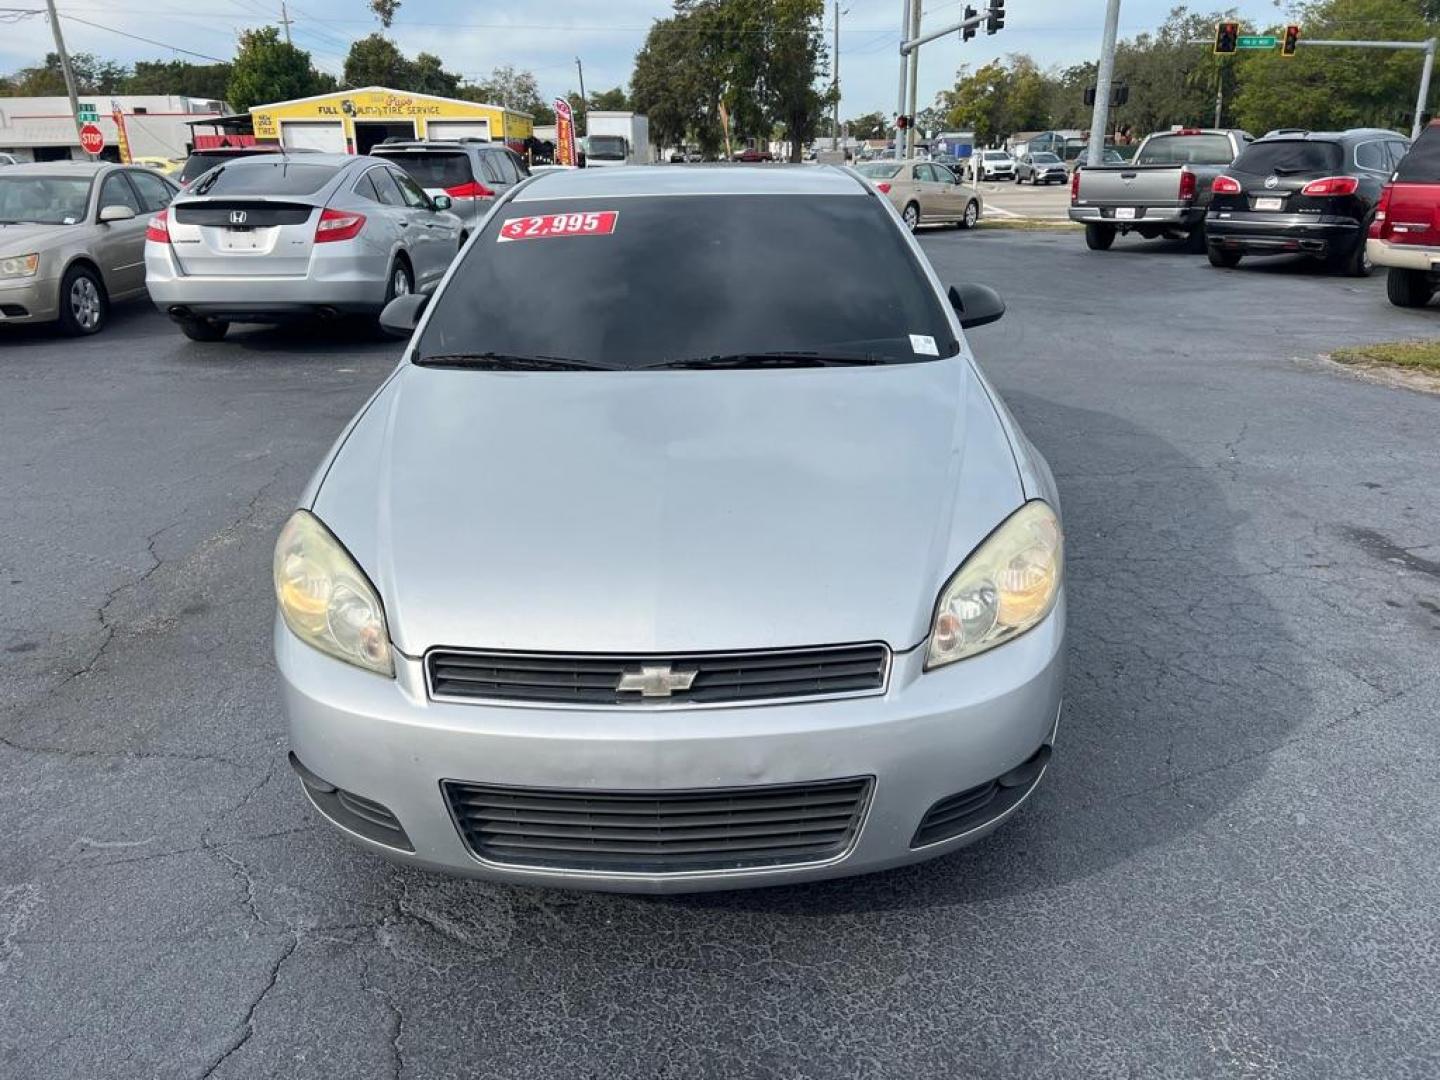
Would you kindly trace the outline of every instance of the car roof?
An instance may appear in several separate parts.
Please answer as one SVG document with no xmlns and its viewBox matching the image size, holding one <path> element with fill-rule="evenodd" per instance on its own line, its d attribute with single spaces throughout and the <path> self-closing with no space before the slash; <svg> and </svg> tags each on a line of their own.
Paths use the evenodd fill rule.
<svg viewBox="0 0 1440 1080">
<path fill-rule="evenodd" d="M 679 169 L 672 166 L 634 166 L 578 169 L 543 173 L 519 186 L 514 202 L 570 198 L 613 197 L 651 197 L 687 195 L 869 195 L 871 190 L 858 177 L 840 166 L 793 165 L 748 166 L 729 164 Z"/>
<path fill-rule="evenodd" d="M 78 177 L 93 177 L 106 170 L 120 167 L 115 163 L 107 161 L 54 161 L 56 162 L 19 163 L 6 167 L 6 175 L 42 175 L 55 176 L 72 175 Z"/>
<path fill-rule="evenodd" d="M 1341 131 L 1290 131 L 1266 135 L 1255 142 L 1302 141 L 1334 142 L 1380 138 L 1403 139 L 1408 141 L 1408 137 L 1392 130 L 1380 128 L 1354 128 Z"/>
</svg>

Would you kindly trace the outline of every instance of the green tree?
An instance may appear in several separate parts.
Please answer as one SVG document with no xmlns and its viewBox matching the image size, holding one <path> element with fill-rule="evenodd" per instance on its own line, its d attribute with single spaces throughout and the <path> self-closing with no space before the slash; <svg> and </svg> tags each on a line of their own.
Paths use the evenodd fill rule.
<svg viewBox="0 0 1440 1080">
<path fill-rule="evenodd" d="M 278 29 L 273 26 L 242 31 L 225 98 L 236 110 L 244 111 L 255 105 L 293 99 L 328 92 L 338 88 L 334 78 L 315 69 L 307 52 L 282 41 Z"/>
<path fill-rule="evenodd" d="M 195 98 L 225 100 L 233 67 L 227 63 L 201 65 L 178 60 L 136 61 L 133 71 L 122 83 L 121 92 L 125 94 L 180 94 Z"/>
<path fill-rule="evenodd" d="M 401 0 L 369 0 L 369 7 L 372 13 L 381 22 L 382 28 L 389 29 L 401 4 Z"/>
<path fill-rule="evenodd" d="M 844 123 L 841 127 L 848 127 L 850 136 L 860 140 L 885 138 L 888 133 L 890 122 L 887 116 L 879 112 L 872 112 L 852 119 Z"/>
<path fill-rule="evenodd" d="M 413 70 L 412 85 L 408 88 L 415 92 L 455 98 L 462 81 L 459 75 L 445 71 L 441 59 L 433 54 L 422 52 L 417 55 L 412 66 Z"/>
<path fill-rule="evenodd" d="M 518 69 L 513 65 L 505 64 L 495 68 L 486 79 L 479 83 L 466 84 L 458 88 L 457 95 L 463 99 L 499 105 L 511 109 L 536 114 L 544 105 L 534 74 L 528 70 Z"/>
<path fill-rule="evenodd" d="M 1227 118 L 1257 134 L 1279 126 L 1333 129 L 1360 126 L 1390 127 L 1408 132 L 1415 107 L 1422 59 L 1418 52 L 1301 47 L 1293 58 L 1282 58 L 1277 51 L 1238 56 L 1235 68 L 1237 88 Z M 1382 37 L 1389 40 L 1424 40 L 1437 32 L 1437 23 L 1427 20 L 1416 0 L 1313 0 L 1298 7 L 1293 21 L 1301 23 L 1305 37 L 1316 39 L 1358 39 Z M 1436 88 L 1428 103 L 1433 110 Z"/>
<path fill-rule="evenodd" d="M 373 33 L 352 43 L 344 63 L 342 81 L 347 88 L 378 86 L 400 90 L 412 90 L 415 74 L 414 65 L 391 40 L 379 33 Z"/>
<path fill-rule="evenodd" d="M 601 111 L 623 111 L 629 109 L 629 100 L 623 86 L 618 86 L 607 91 L 593 92 L 589 95 L 589 108 Z"/>
<path fill-rule="evenodd" d="M 74 53 L 70 59 L 78 94 L 117 94 L 130 73 L 124 65 L 108 60 L 102 60 L 90 53 Z M 10 79 L 15 96 L 66 96 L 67 89 L 58 53 L 47 53 L 41 65 L 21 69 Z"/>
</svg>

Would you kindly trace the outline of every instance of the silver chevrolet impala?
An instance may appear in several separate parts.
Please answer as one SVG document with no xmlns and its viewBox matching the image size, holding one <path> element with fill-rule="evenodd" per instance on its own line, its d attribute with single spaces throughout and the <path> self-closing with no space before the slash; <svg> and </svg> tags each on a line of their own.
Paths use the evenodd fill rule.
<svg viewBox="0 0 1440 1080">
<path fill-rule="evenodd" d="M 536 176 L 500 199 L 433 296 L 399 296 L 381 321 L 411 339 L 399 365 L 341 435 L 281 532 L 273 564 L 279 610 L 273 634 L 295 769 L 315 810 L 359 843 L 404 863 L 494 880 L 626 891 L 683 891 L 791 883 L 877 870 L 950 852 L 985 835 L 1015 813 L 1043 777 L 1057 732 L 1065 653 L 1062 537 L 1053 477 L 974 362 L 962 329 L 1000 318 L 1004 303 L 984 285 L 942 284 L 888 202 L 852 172 L 827 168 L 585 170 Z"/>
</svg>

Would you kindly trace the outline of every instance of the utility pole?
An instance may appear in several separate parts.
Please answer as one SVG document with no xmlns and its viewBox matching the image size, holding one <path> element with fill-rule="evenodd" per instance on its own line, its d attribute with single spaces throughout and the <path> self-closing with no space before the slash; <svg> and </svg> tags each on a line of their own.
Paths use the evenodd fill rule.
<svg viewBox="0 0 1440 1080">
<path fill-rule="evenodd" d="M 580 91 L 582 119 L 584 120 L 585 131 L 588 135 L 588 105 L 583 78 L 583 66 L 580 58 L 577 56 L 575 60 L 578 75 Z"/>
<path fill-rule="evenodd" d="M 70 58 L 64 42 L 58 15 L 56 11 L 54 0 L 46 0 L 49 19 L 55 44 L 60 60 L 78 142 L 80 129 L 78 96 Z M 94 155 L 89 155 L 93 161 Z"/>
<path fill-rule="evenodd" d="M 903 156 L 901 142 L 905 134 L 898 126 L 898 118 L 906 113 L 906 95 L 908 67 L 912 60 L 911 54 L 905 49 L 904 44 L 910 37 L 911 11 L 912 3 L 918 4 L 921 0 L 903 0 L 899 75 L 899 84 L 896 114 L 897 120 L 895 146 L 897 157 Z"/>
<path fill-rule="evenodd" d="M 905 159 L 913 158 L 915 145 L 915 117 L 917 102 L 918 76 L 918 47 L 910 51 L 908 79 L 908 114 L 909 120 L 906 131 Z M 906 40 L 912 41 L 919 38 L 922 13 L 921 0 L 910 0 L 910 27 Z"/>
<path fill-rule="evenodd" d="M 1103 152 L 1108 124 L 1108 114 L 1113 76 L 1120 7 L 1120 0 L 1108 0 L 1101 50 L 1097 72 L 1096 93 L 1093 109 L 1087 160 L 1093 164 L 1103 163 L 1104 158 Z"/>
<path fill-rule="evenodd" d="M 280 21 L 284 29 L 286 44 L 291 46 L 291 25 L 293 21 L 289 16 L 285 0 L 282 0 L 282 17 Z"/>
<path fill-rule="evenodd" d="M 839 92 L 840 37 L 839 24 L 841 14 L 839 0 L 835 0 L 834 7 L 834 52 L 832 85 L 833 101 L 832 124 L 832 152 L 839 148 Z"/>
<path fill-rule="evenodd" d="M 1224 89 L 1227 64 L 1222 61 L 1217 67 L 1217 89 L 1213 127 L 1218 128 L 1222 127 L 1222 122 L 1224 99 Z"/>
</svg>

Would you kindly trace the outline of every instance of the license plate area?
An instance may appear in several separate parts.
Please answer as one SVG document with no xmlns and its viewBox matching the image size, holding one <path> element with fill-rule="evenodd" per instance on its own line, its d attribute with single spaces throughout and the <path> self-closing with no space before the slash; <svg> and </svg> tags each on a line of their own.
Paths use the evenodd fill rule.
<svg viewBox="0 0 1440 1080">
<path fill-rule="evenodd" d="M 1114 215 L 1117 220 L 1134 220 L 1137 216 L 1137 208 L 1133 207 L 1119 207 L 1115 209 Z"/>
<path fill-rule="evenodd" d="M 1257 211 L 1279 211 L 1283 210 L 1285 202 L 1284 197 L 1256 197 L 1254 209 Z"/>
<path fill-rule="evenodd" d="M 221 248 L 226 251 L 254 251 L 263 248 L 262 235 L 258 230 L 238 230 L 232 229 L 225 232 L 222 237 Z"/>
</svg>

